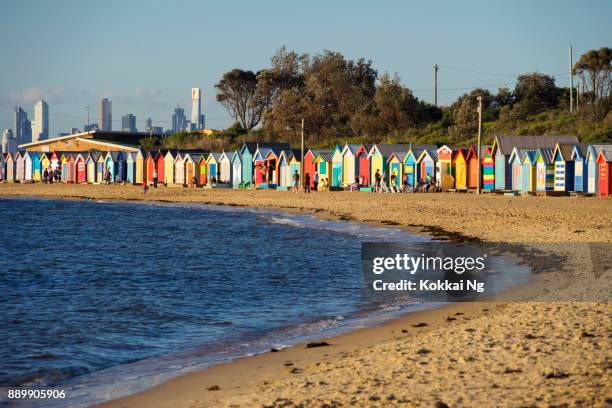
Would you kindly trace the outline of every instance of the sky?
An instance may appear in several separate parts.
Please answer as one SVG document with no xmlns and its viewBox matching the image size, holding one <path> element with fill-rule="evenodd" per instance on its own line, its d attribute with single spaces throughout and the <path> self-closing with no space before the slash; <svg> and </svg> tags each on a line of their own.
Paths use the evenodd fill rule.
<svg viewBox="0 0 612 408">
<path fill-rule="evenodd" d="M 226 71 L 236 68 L 256 70 L 270 66 L 270 59 L 281 45 L 301 53 L 317 54 L 327 49 L 340 52 L 346 57 L 371 59 L 378 72 L 397 73 L 418 98 L 432 102 L 432 64 L 441 65 L 438 74 L 438 104 L 447 105 L 472 88 L 485 86 L 492 91 L 503 85 L 513 88 L 517 74 L 536 71 L 555 75 L 558 86 L 568 86 L 568 46 L 573 45 L 575 60 L 586 51 L 612 45 L 612 1 L 499 1 L 495 0 L 451 1 L 371 1 L 311 0 L 304 2 L 276 1 L 229 1 L 151 0 L 146 1 L 21 0 L 0 2 L 0 128 L 13 128 L 13 107 L 19 104 L 33 117 L 34 103 L 41 98 L 49 103 L 51 137 L 74 127 L 82 129 L 87 120 L 86 106 L 90 107 L 91 123 L 97 122 L 99 99 L 106 97 L 112 100 L 113 130 L 120 130 L 122 114 L 132 113 L 137 117 L 137 128 L 144 129 L 144 119 L 151 117 L 155 126 L 170 127 L 173 109 L 179 104 L 190 118 L 192 86 L 202 88 L 206 127 L 218 129 L 228 127 L 233 121 L 224 108 L 215 101 L 215 85 Z"/>
</svg>

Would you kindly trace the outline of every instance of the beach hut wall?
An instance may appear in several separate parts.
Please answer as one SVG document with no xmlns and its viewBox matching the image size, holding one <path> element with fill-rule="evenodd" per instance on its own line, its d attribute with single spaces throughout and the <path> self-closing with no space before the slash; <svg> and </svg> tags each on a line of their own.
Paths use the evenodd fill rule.
<svg viewBox="0 0 612 408">
<path fill-rule="evenodd" d="M 332 177 L 330 181 L 331 187 L 343 187 L 343 163 L 342 148 L 336 146 L 332 155 Z M 383 163 L 381 159 L 380 166 L 381 172 L 383 168 L 382 165 Z"/>
<path fill-rule="evenodd" d="M 310 187 L 313 188 L 314 186 L 314 174 L 316 170 L 316 166 L 314 161 L 318 152 L 312 149 L 308 149 L 304 156 L 304 173 L 310 175 Z"/>
<path fill-rule="evenodd" d="M 231 153 L 223 151 L 219 158 L 219 164 L 220 172 L 219 170 L 220 178 L 220 182 L 224 184 L 230 184 L 232 181 L 232 172 Z M 276 165 L 276 159 L 274 162 L 274 169 Z"/>
<path fill-rule="evenodd" d="M 232 188 L 238 188 L 242 182 L 242 160 L 241 156 L 238 151 L 234 151 L 231 156 L 232 176 Z"/>
<path fill-rule="evenodd" d="M 511 185 L 511 190 L 516 191 L 521 191 L 523 182 L 521 174 L 522 168 L 522 160 L 524 156 L 524 151 L 519 149 L 515 147 L 512 152 L 509 159 L 512 180 Z"/>
<path fill-rule="evenodd" d="M 146 180 L 148 184 L 152 184 L 153 182 L 154 173 L 156 172 L 156 161 L 157 155 L 158 153 L 154 151 L 149 151 L 146 156 L 145 162 L 146 172 Z"/>
<path fill-rule="evenodd" d="M 60 160 L 61 164 L 61 174 L 60 178 L 63 183 L 67 183 L 68 181 L 68 159 L 69 153 L 67 153 L 62 155 Z"/>
<path fill-rule="evenodd" d="M 92 184 L 96 182 L 96 166 L 98 153 L 93 152 L 89 154 L 88 153 L 86 161 L 87 183 L 88 183 Z"/>
<path fill-rule="evenodd" d="M 135 168 L 135 184 L 141 184 L 146 178 L 146 160 L 148 153 L 142 149 L 140 147 L 136 153 Z"/>
<path fill-rule="evenodd" d="M 6 160 L 7 154 L 3 153 L 0 153 L 0 181 L 5 181 L 6 179 Z"/>
<path fill-rule="evenodd" d="M 432 147 L 423 149 L 422 153 L 418 156 L 417 161 L 417 180 L 424 184 L 428 180 L 437 180 L 438 175 L 436 174 L 437 170 L 437 165 L 438 159 L 437 152 L 437 148 Z M 419 183 L 417 182 L 414 186 L 415 186 Z"/>
<path fill-rule="evenodd" d="M 203 186 L 207 185 L 208 181 L 208 167 L 207 160 L 209 155 L 208 153 L 204 153 L 199 157 L 198 161 L 199 171 L 198 170 L 199 178 L 199 183 L 202 187 Z"/>
<path fill-rule="evenodd" d="M 32 152 L 30 155 L 32 163 L 32 176 L 31 180 L 36 181 L 41 181 L 41 161 L 40 163 L 41 155 L 38 153 Z"/>
<path fill-rule="evenodd" d="M 75 160 L 75 183 L 87 183 L 87 177 L 86 158 L 84 154 L 80 152 L 77 156 Z"/>
<path fill-rule="evenodd" d="M 527 150 L 523 156 L 521 164 L 521 192 L 532 192 L 536 191 L 536 151 L 532 150 Z"/>
<path fill-rule="evenodd" d="M 404 164 L 404 168 L 403 172 L 407 177 L 409 186 L 414 187 L 419 179 L 418 171 L 418 167 L 417 160 L 418 162 L 419 153 L 411 148 L 407 153 L 405 157 Z"/>
<path fill-rule="evenodd" d="M 14 182 L 16 177 L 17 171 L 17 165 L 16 158 L 17 154 L 14 154 L 9 152 L 5 158 L 5 166 L 6 170 L 5 175 L 5 180 L 9 181 L 10 182 Z"/>
<path fill-rule="evenodd" d="M 571 157 L 575 144 L 563 144 L 557 143 L 553 153 L 554 161 L 554 191 L 563 192 L 567 192 L 574 191 L 575 164 Z"/>
<path fill-rule="evenodd" d="M 345 144 L 345 145 L 342 151 L 343 165 L 343 185 L 349 185 L 354 183 L 358 172 L 355 156 L 356 151 L 360 148 L 360 145 L 354 144 Z"/>
<path fill-rule="evenodd" d="M 333 151 L 329 150 L 330 151 L 319 152 L 316 157 L 314 161 L 315 167 L 319 174 L 319 184 L 322 184 L 324 179 L 329 183 L 331 179 L 332 169 L 332 157 Z"/>
<path fill-rule="evenodd" d="M 612 195 L 612 150 L 602 149 L 599 153 L 597 158 L 598 180 L 598 196 L 603 197 L 608 197 Z"/>
<path fill-rule="evenodd" d="M 406 152 L 393 152 L 388 158 L 387 160 L 389 179 L 390 180 L 389 185 L 397 189 L 401 185 L 404 172 L 403 165 L 405 160 Z"/>
<path fill-rule="evenodd" d="M 40 161 L 41 175 L 44 175 L 44 171 L 47 170 L 47 172 L 51 172 L 50 165 L 50 157 L 51 153 L 47 152 L 43 152 L 40 157 Z"/>
<path fill-rule="evenodd" d="M 32 155 L 34 155 L 34 153 L 28 152 L 26 152 L 24 158 L 25 167 L 25 171 L 24 180 L 27 181 L 31 181 L 32 179 Z"/>
<path fill-rule="evenodd" d="M 585 144 L 575 144 L 572 150 L 571 159 L 574 163 L 574 191 L 579 192 L 587 192 L 587 171 L 586 152 L 589 146 Z"/>
<path fill-rule="evenodd" d="M 302 176 L 301 178 L 300 169 L 301 171 L 300 164 L 300 155 L 299 151 L 292 151 L 289 157 L 290 157 L 289 164 L 290 178 L 290 182 L 293 182 L 293 176 L 297 173 L 300 177 L 300 183 L 304 182 Z"/>
<path fill-rule="evenodd" d="M 554 188 L 554 174 L 553 153 L 553 149 L 547 148 L 538 148 L 536 152 L 536 191 L 552 191 Z"/>
<path fill-rule="evenodd" d="M 14 157 L 15 159 L 16 166 L 15 181 L 21 181 L 25 180 L 25 153 L 17 152 Z"/>
<path fill-rule="evenodd" d="M 165 175 L 164 176 L 165 170 L 165 156 L 166 150 L 161 151 L 161 150 L 157 152 L 157 153 L 155 161 L 155 167 L 157 174 L 157 179 L 159 183 L 164 183 Z"/>
<path fill-rule="evenodd" d="M 468 151 L 466 158 L 467 170 L 467 187 L 470 189 L 476 189 L 478 186 L 478 175 L 480 164 L 480 160 L 478 156 L 477 149 L 473 146 L 471 146 Z"/>
<path fill-rule="evenodd" d="M 174 158 L 174 165 L 173 163 L 174 171 L 174 184 L 179 185 L 183 185 L 183 186 L 187 184 L 185 177 L 184 155 L 185 154 L 179 151 Z"/>
<path fill-rule="evenodd" d="M 458 148 L 453 154 L 453 160 L 452 167 L 454 171 L 455 189 L 459 189 L 463 190 L 467 189 L 467 150 L 464 148 Z"/>
<path fill-rule="evenodd" d="M 131 184 L 137 183 L 136 182 L 136 161 L 137 153 L 131 152 L 127 153 L 126 154 L 126 181 Z"/>
<path fill-rule="evenodd" d="M 216 152 L 211 152 L 207 159 L 208 184 L 215 184 L 220 182 L 220 174 L 219 161 L 222 153 Z"/>
<path fill-rule="evenodd" d="M 481 162 L 482 164 L 482 183 L 483 189 L 491 190 L 495 189 L 495 162 L 494 157 L 492 153 L 492 148 L 488 147 L 484 149 Z"/>
<path fill-rule="evenodd" d="M 175 184 L 174 170 L 174 166 L 175 152 L 169 149 L 164 156 L 164 178 L 163 180 L 166 185 L 170 185 Z"/>
<path fill-rule="evenodd" d="M 599 187 L 598 176 L 597 161 L 599 153 L 604 150 L 612 151 L 612 145 L 589 145 L 587 151 L 587 192 L 593 194 L 597 194 Z"/>
<path fill-rule="evenodd" d="M 453 167 L 453 152 L 451 148 L 446 145 L 442 145 L 437 151 L 437 156 L 438 158 L 436 172 L 436 179 L 440 188 L 445 189 L 450 189 L 455 187 L 455 183 Z"/>
<path fill-rule="evenodd" d="M 73 154 L 68 154 L 67 159 L 67 179 L 66 179 L 68 183 L 75 183 L 76 174 L 75 173 L 75 163 L 77 152 L 75 152 L 73 156 Z"/>
<path fill-rule="evenodd" d="M 51 153 L 50 158 L 50 167 L 52 171 L 59 170 L 57 169 L 61 170 L 61 160 L 60 162 L 61 157 L 57 155 L 59 154 L 55 151 Z"/>
<path fill-rule="evenodd" d="M 100 152 L 97 158 L 96 163 L 96 182 L 99 183 L 103 183 L 106 172 L 105 169 L 106 169 L 105 164 L 106 153 L 102 152 Z"/>
<path fill-rule="evenodd" d="M 291 183 L 291 177 L 289 164 L 290 156 L 291 155 L 290 151 L 282 151 L 279 156 L 278 161 L 278 186 L 283 189 L 290 187 Z"/>
<path fill-rule="evenodd" d="M 355 152 L 355 157 L 358 175 L 363 181 L 363 185 L 372 185 L 369 152 L 371 145 L 361 145 L 359 149 Z"/>
</svg>

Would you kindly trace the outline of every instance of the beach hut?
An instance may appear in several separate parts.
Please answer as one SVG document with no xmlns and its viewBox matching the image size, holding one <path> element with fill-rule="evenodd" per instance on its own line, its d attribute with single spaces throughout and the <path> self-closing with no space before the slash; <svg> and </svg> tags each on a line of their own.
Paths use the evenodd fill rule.
<svg viewBox="0 0 612 408">
<path fill-rule="evenodd" d="M 53 172 L 54 171 L 59 169 L 61 172 L 61 156 L 55 151 L 51 153 L 50 158 L 50 168 Z"/>
<path fill-rule="evenodd" d="M 165 158 L 166 150 L 159 150 L 156 156 L 156 158 L 155 167 L 157 171 L 157 175 L 158 183 L 164 183 L 165 162 Z"/>
<path fill-rule="evenodd" d="M 599 153 L 603 150 L 607 150 L 612 151 L 612 145 L 589 145 L 587 151 L 587 192 L 593 194 L 597 194 L 599 186 L 598 179 L 597 161 Z"/>
<path fill-rule="evenodd" d="M 203 186 L 207 185 L 208 181 L 208 166 L 207 161 L 209 154 L 207 153 L 203 153 L 199 158 L 199 184 Z"/>
<path fill-rule="evenodd" d="M 40 161 L 41 175 L 44 175 L 45 169 L 49 174 L 51 171 L 50 165 L 51 161 L 50 159 L 51 153 L 47 152 L 43 152 L 40 157 Z"/>
<path fill-rule="evenodd" d="M 287 143 L 268 143 L 248 142 L 244 142 L 239 151 L 241 158 L 242 182 L 246 184 L 250 184 L 254 176 L 254 167 L 255 163 L 254 158 L 255 153 L 260 147 L 265 148 L 273 148 L 279 156 L 281 151 L 290 149 L 290 145 Z"/>
<path fill-rule="evenodd" d="M 404 172 L 404 168 L 403 167 L 406 156 L 406 152 L 392 152 L 387 159 L 388 173 L 390 175 L 390 179 L 389 186 L 393 185 L 392 178 L 395 174 L 395 183 L 394 187 L 398 187 L 402 185 L 402 181 Z"/>
<path fill-rule="evenodd" d="M 522 168 L 521 169 L 521 186 L 520 190 L 525 193 L 530 192 L 536 192 L 536 176 L 537 172 L 536 165 L 536 151 L 532 150 L 527 150 L 523 156 L 521 164 Z"/>
<path fill-rule="evenodd" d="M 407 176 L 409 185 L 413 187 L 417 184 L 415 184 L 418 180 L 418 164 L 417 166 L 418 159 L 422 151 L 420 152 L 415 149 L 411 147 L 408 151 L 405 156 L 404 165 L 404 169 L 403 173 Z"/>
<path fill-rule="evenodd" d="M 466 157 L 467 171 L 467 189 L 477 189 L 479 183 L 478 178 L 478 173 L 480 168 L 480 164 L 481 160 L 478 156 L 477 148 L 472 145 L 469 149 Z M 482 145 L 481 150 L 482 152 Z"/>
<path fill-rule="evenodd" d="M 146 178 L 146 164 L 147 152 L 140 148 L 136 151 L 135 170 L 135 180 L 136 184 L 141 184 Z"/>
<path fill-rule="evenodd" d="M 390 155 L 394 152 L 407 152 L 411 146 L 410 144 L 374 144 L 369 150 L 368 155 L 370 170 L 370 184 L 373 185 L 375 181 L 375 176 L 377 169 L 382 174 L 383 172 L 387 173 L 387 177 L 385 181 L 388 184 L 390 180 L 390 176 L 387 172 L 385 166 Z"/>
<path fill-rule="evenodd" d="M 87 181 L 86 157 L 84 153 L 79 153 L 75 159 L 75 178 L 74 183 L 86 183 Z"/>
<path fill-rule="evenodd" d="M 314 161 L 319 150 L 312 149 L 308 149 L 304 156 L 304 173 L 310 175 L 310 187 L 313 188 L 314 186 L 314 175 L 316 168 Z"/>
<path fill-rule="evenodd" d="M 567 192 L 574 191 L 575 164 L 571 157 L 575 144 L 565 144 L 557 143 L 553 153 L 554 173 L 554 191 L 563 192 Z"/>
<path fill-rule="evenodd" d="M 585 144 L 577 144 L 573 147 L 570 159 L 574 162 L 574 191 L 579 192 L 587 192 L 587 169 L 586 152 L 589 146 Z"/>
<path fill-rule="evenodd" d="M 16 166 L 15 177 L 14 176 L 15 181 L 19 181 L 20 182 L 24 180 L 25 180 L 25 153 L 20 152 L 16 152 L 14 156 L 13 155 L 15 162 Z"/>
<path fill-rule="evenodd" d="M 301 167 L 300 169 L 301 164 L 300 155 L 301 154 L 300 150 L 295 149 L 290 151 L 289 162 L 290 182 L 292 183 L 293 179 L 293 175 L 297 172 L 300 177 L 300 185 L 302 185 L 303 181 L 302 175 L 300 173 Z"/>
<path fill-rule="evenodd" d="M 132 184 L 136 183 L 136 159 L 137 153 L 133 152 L 130 152 L 126 153 L 126 182 Z"/>
<path fill-rule="evenodd" d="M 0 153 L 0 181 L 5 181 L 6 179 L 6 160 L 7 154 L 3 153 Z"/>
<path fill-rule="evenodd" d="M 191 153 L 186 153 L 183 158 L 184 166 L 185 180 L 185 184 L 191 185 L 195 176 L 196 183 L 194 184 L 199 185 L 199 158 L 201 154 L 193 152 Z"/>
<path fill-rule="evenodd" d="M 96 152 L 92 152 L 87 156 L 86 163 L 87 179 L 87 183 L 92 184 L 96 182 L 96 169 L 97 159 L 99 155 L 100 154 Z M 129 178 L 129 174 L 128 172 L 128 176 Z M 132 168 L 133 170 L 133 165 Z"/>
<path fill-rule="evenodd" d="M 262 184 L 267 184 L 268 180 L 268 169 L 266 161 L 266 157 L 271 150 L 268 148 L 262 147 L 258 147 L 253 156 L 253 164 L 252 162 L 255 186 L 258 186 Z"/>
<path fill-rule="evenodd" d="M 601 197 L 609 197 L 612 193 L 612 150 L 602 149 L 599 153 L 597 158 L 598 178 L 598 195 Z"/>
<path fill-rule="evenodd" d="M 455 189 L 462 190 L 467 189 L 467 181 L 468 175 L 467 158 L 468 150 L 465 148 L 458 148 L 454 153 L 453 151 L 452 167 L 454 171 Z"/>
<path fill-rule="evenodd" d="M 494 181 L 496 190 L 510 190 L 512 185 L 512 175 L 509 160 L 513 148 L 516 147 L 520 150 L 535 150 L 540 147 L 554 150 L 557 143 L 575 144 L 579 142 L 576 136 L 513 136 L 501 135 L 495 137 L 492 148 L 492 152 L 495 163 L 495 172 Z"/>
<path fill-rule="evenodd" d="M 40 160 L 41 158 L 41 154 L 33 152 L 30 153 L 30 154 L 32 165 L 32 176 L 31 180 L 36 181 L 41 181 L 41 164 Z"/>
<path fill-rule="evenodd" d="M 67 175 L 66 182 L 69 183 L 75 183 L 75 162 L 77 153 L 76 152 L 73 154 L 68 154 L 67 159 Z"/>
<path fill-rule="evenodd" d="M 174 161 L 173 165 L 174 171 L 174 184 L 183 186 L 187 184 L 185 178 L 184 155 L 186 154 L 179 151 L 174 157 Z"/>
<path fill-rule="evenodd" d="M 9 152 L 5 157 L 5 180 L 10 182 L 14 182 L 16 178 L 17 168 L 16 164 L 16 159 L 17 153 L 14 154 Z"/>
<path fill-rule="evenodd" d="M 61 167 L 61 180 L 64 184 L 68 182 L 68 157 L 71 153 L 63 153 L 60 159 Z"/>
<path fill-rule="evenodd" d="M 343 187 L 343 164 L 342 149 L 337 144 L 332 155 L 332 177 L 330 185 L 332 187 Z M 381 172 L 383 167 L 382 166 L 383 163 L 382 160 L 380 164 Z"/>
<path fill-rule="evenodd" d="M 361 175 L 364 180 L 364 185 L 369 185 L 370 176 L 369 171 L 370 169 L 368 157 L 368 149 L 371 147 L 357 144 L 349 144 L 347 143 L 342 150 L 343 184 L 348 185 L 353 184 Z M 388 159 L 391 153 L 390 152 L 386 157 L 385 163 L 388 164 Z M 363 163 L 363 175 L 359 166 Z"/>
<path fill-rule="evenodd" d="M 522 160 L 524 155 L 524 151 L 519 149 L 515 147 L 512 151 L 509 160 L 511 170 L 512 180 L 511 186 L 511 190 L 516 191 L 521 191 L 523 182 L 521 174 L 522 166 Z"/>
<path fill-rule="evenodd" d="M 105 169 L 105 162 L 106 154 L 102 152 L 100 152 L 97 158 L 96 163 L 96 182 L 99 183 L 103 183 L 104 181 L 104 177 L 106 172 Z"/>
<path fill-rule="evenodd" d="M 278 159 L 277 174 L 278 174 L 277 187 L 282 190 L 288 189 L 291 185 L 292 178 L 291 176 L 289 163 L 291 159 L 291 150 L 281 152 Z"/>
<path fill-rule="evenodd" d="M 325 151 L 320 151 L 317 155 L 314 160 L 315 169 L 319 174 L 319 183 L 322 184 L 325 178 L 329 184 L 332 176 L 332 158 L 333 150 L 327 150 Z"/>
<path fill-rule="evenodd" d="M 417 159 L 417 180 L 419 180 L 423 183 L 427 182 L 427 180 L 437 180 L 436 170 L 438 158 L 437 153 L 437 149 L 435 146 L 430 148 L 425 148 Z"/>
<path fill-rule="evenodd" d="M 31 181 L 32 179 L 32 168 L 33 170 L 32 163 L 32 156 L 35 154 L 31 152 L 26 152 L 24 156 L 24 162 L 25 168 L 24 181 Z"/>
<path fill-rule="evenodd" d="M 536 151 L 536 191 L 540 192 L 547 191 L 552 191 L 554 188 L 554 174 L 553 153 L 553 149 L 547 148 L 538 148 Z"/>
<path fill-rule="evenodd" d="M 234 151 L 231 156 L 232 176 L 232 188 L 239 188 L 242 181 L 242 158 L 238 151 Z"/>
<path fill-rule="evenodd" d="M 149 151 L 146 156 L 145 163 L 144 162 L 145 170 L 145 175 L 142 176 L 146 179 L 147 184 L 152 184 L 154 175 L 156 168 L 156 160 L 158 152 L 153 151 Z"/>
<path fill-rule="evenodd" d="M 440 188 L 445 189 L 451 189 L 455 187 L 455 183 L 453 165 L 453 151 L 448 145 L 444 145 L 437 149 L 436 176 L 436 179 Z"/>
<path fill-rule="evenodd" d="M 495 189 L 495 162 L 491 147 L 486 147 L 483 152 L 481 161 L 482 167 L 482 185 L 483 189 L 487 190 L 491 190 Z"/>
<path fill-rule="evenodd" d="M 110 171 L 111 177 L 111 181 L 117 181 L 115 180 L 124 181 L 125 179 L 125 161 L 122 152 L 114 151 L 112 152 L 108 152 L 105 158 L 105 170 Z"/>
<path fill-rule="evenodd" d="M 226 184 L 230 184 L 232 181 L 232 172 L 231 153 L 223 151 L 219 158 L 219 165 L 220 183 Z M 276 171 L 276 164 L 277 162 L 275 157 L 273 165 L 274 171 Z M 271 179 L 275 181 L 275 178 Z"/>
<path fill-rule="evenodd" d="M 220 179 L 219 161 L 222 153 L 216 152 L 211 152 L 207 158 L 207 162 L 208 184 L 210 185 L 218 183 Z"/>
<path fill-rule="evenodd" d="M 169 185 L 175 184 L 174 162 L 176 153 L 172 150 L 168 150 L 164 157 L 164 184 Z"/>
</svg>

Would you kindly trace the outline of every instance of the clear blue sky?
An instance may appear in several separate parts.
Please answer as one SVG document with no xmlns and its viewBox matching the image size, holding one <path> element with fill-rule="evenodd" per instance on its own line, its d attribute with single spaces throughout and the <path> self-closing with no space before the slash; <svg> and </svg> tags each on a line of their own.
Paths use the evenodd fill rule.
<svg viewBox="0 0 612 408">
<path fill-rule="evenodd" d="M 12 107 L 20 102 L 27 111 L 33 111 L 33 103 L 41 97 L 49 102 L 51 135 L 77 127 L 81 128 L 86 121 L 86 105 L 91 106 L 92 123 L 97 121 L 98 100 L 108 96 L 113 102 L 113 128 L 119 129 L 121 114 L 136 114 L 138 127 L 143 128 L 146 117 L 153 118 L 154 124 L 169 127 L 173 108 L 179 103 L 190 117 L 190 88 L 203 88 L 207 128 L 225 128 L 232 122 L 223 107 L 216 103 L 214 85 L 226 71 L 236 67 L 255 70 L 268 66 L 270 58 L 278 47 L 284 45 L 299 52 L 317 53 L 327 49 L 341 52 L 348 58 L 364 57 L 372 60 L 377 71 L 397 72 L 418 97 L 431 102 L 432 64 L 495 73 L 512 74 L 536 71 L 554 74 L 568 72 L 568 45 L 573 44 L 575 58 L 587 50 L 612 45 L 611 1 L 370 1 L 199 1 L 178 0 L 172 1 L 46 1 L 14 0 L 0 2 L 0 128 L 12 128 Z M 439 101 L 447 105 L 468 89 L 448 90 L 482 85 L 513 84 L 515 77 L 478 74 L 441 68 L 439 72 Z M 557 75 L 557 85 L 568 86 L 568 74 Z"/>
</svg>

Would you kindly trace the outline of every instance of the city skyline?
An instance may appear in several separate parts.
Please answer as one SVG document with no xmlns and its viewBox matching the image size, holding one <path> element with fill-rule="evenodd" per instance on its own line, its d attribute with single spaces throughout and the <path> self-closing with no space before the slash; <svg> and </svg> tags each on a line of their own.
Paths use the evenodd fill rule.
<svg viewBox="0 0 612 408">
<path fill-rule="evenodd" d="M 89 105 L 91 118 L 98 118 L 98 101 L 105 96 L 113 102 L 113 128 L 120 128 L 122 114 L 134 113 L 138 128 L 145 128 L 144 120 L 151 117 L 156 126 L 171 127 L 173 107 L 188 107 L 192 101 L 185 90 L 197 86 L 201 88 L 209 128 L 225 128 L 232 122 L 227 112 L 215 99 L 215 85 L 225 72 L 237 67 L 256 71 L 269 66 L 276 49 L 283 45 L 300 53 L 320 53 L 327 49 L 341 52 L 348 58 L 370 58 L 379 72 L 398 73 L 419 99 L 431 102 L 432 64 L 439 63 L 439 102 L 445 106 L 475 85 L 492 90 L 503 84 L 513 85 L 516 74 L 538 71 L 555 75 L 559 86 L 569 85 L 567 47 L 573 44 L 575 59 L 588 50 L 606 46 L 612 32 L 605 16 L 612 14 L 612 3 L 600 1 L 594 2 L 599 13 L 583 13 L 580 3 L 569 1 L 554 3 L 560 12 L 550 19 L 550 3 L 512 3 L 475 1 L 464 4 L 445 2 L 437 5 L 388 1 L 359 6 L 341 1 L 328 4 L 318 1 L 289 8 L 279 6 L 263 8 L 247 2 L 233 5 L 184 1 L 173 7 L 164 2 L 146 3 L 147 7 L 122 8 L 117 0 L 102 4 L 61 1 L 50 3 L 26 1 L 1 3 L 1 14 L 11 16 L 0 28 L 0 36 L 20 40 L 0 42 L 0 129 L 13 128 L 13 109 L 20 104 L 32 119 L 34 102 L 43 98 L 50 106 L 50 136 L 85 125 Z M 183 57 L 178 59 L 159 51 L 165 49 Z M 47 32 L 44 42 L 34 35 L 38 32 Z M 193 37 L 202 39 L 199 47 L 193 48 Z M 233 29 L 227 30 L 226 23 L 231 17 Z M 40 63 L 41 56 L 45 60 L 44 69 Z M 267 26 L 261 21 L 275 21 Z M 93 20 L 87 18 L 92 15 L 100 16 Z M 219 32 L 227 33 L 221 40 Z"/>
</svg>

